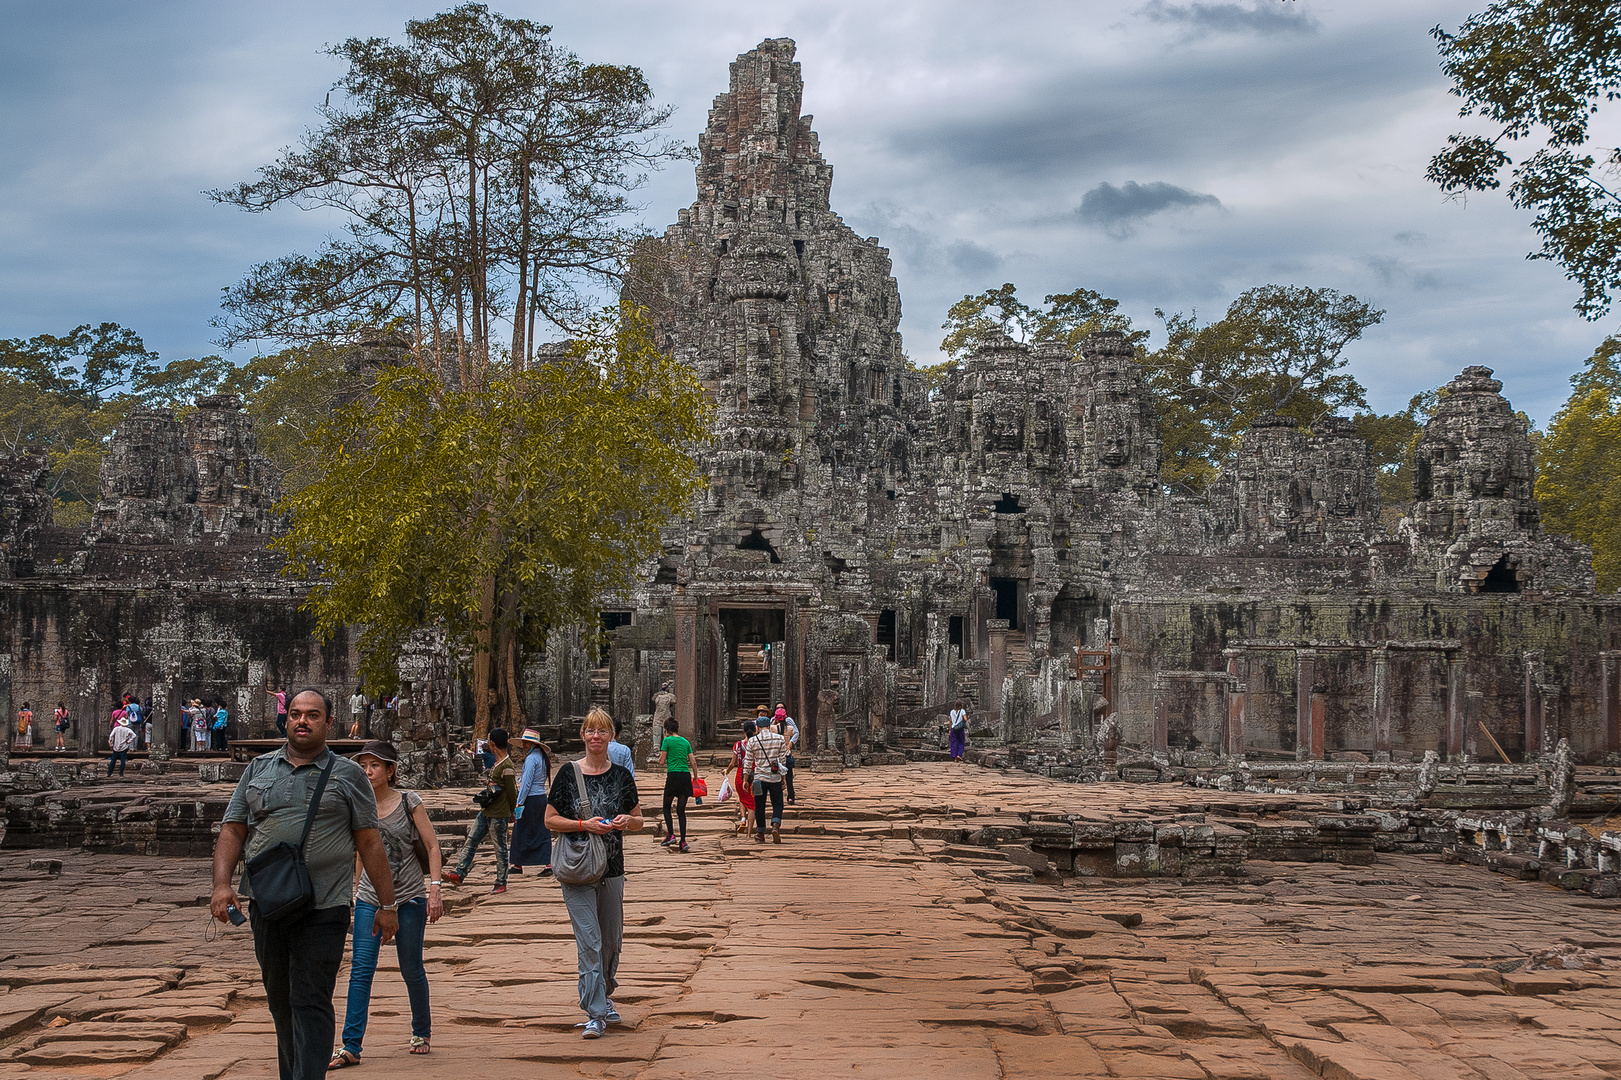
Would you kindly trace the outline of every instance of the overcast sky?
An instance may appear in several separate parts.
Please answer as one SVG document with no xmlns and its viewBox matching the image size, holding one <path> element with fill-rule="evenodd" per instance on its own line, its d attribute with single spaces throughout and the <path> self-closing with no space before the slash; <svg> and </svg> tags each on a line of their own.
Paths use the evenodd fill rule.
<svg viewBox="0 0 1621 1080">
<path fill-rule="evenodd" d="M 1457 24 L 1486 0 L 1168 0 L 1081 2 L 603 0 L 562 5 L 513 0 L 493 8 L 554 25 L 556 40 L 588 60 L 642 66 L 661 100 L 677 106 L 671 133 L 693 142 L 736 54 L 769 37 L 794 37 L 823 151 L 834 168 L 833 207 L 861 234 L 877 236 L 894 254 L 908 352 L 919 362 L 935 361 L 945 309 L 962 295 L 1012 281 L 1029 301 L 1084 285 L 1112 296 L 1161 343 L 1156 307 L 1215 319 L 1242 290 L 1268 283 L 1334 287 L 1389 309 L 1386 319 L 1348 353 L 1376 408 L 1387 412 L 1474 362 L 1495 367 L 1513 401 L 1542 423 L 1568 396 L 1566 379 L 1619 320 L 1584 321 L 1570 308 L 1579 294 L 1556 266 L 1523 258 L 1536 245 L 1527 218 L 1495 193 L 1450 203 L 1422 177 L 1428 158 L 1460 124 L 1427 29 Z M 0 337 L 30 336 L 110 319 L 137 330 L 165 359 L 210 353 L 219 292 L 255 262 L 314 246 L 330 223 L 289 209 L 258 217 L 210 203 L 200 191 L 248 178 L 305 127 L 340 68 L 321 48 L 354 35 L 398 36 L 405 21 L 450 6 L 399 2 L 0 0 Z M 640 192 L 646 225 L 661 231 L 694 196 L 691 166 L 675 165 Z"/>
</svg>

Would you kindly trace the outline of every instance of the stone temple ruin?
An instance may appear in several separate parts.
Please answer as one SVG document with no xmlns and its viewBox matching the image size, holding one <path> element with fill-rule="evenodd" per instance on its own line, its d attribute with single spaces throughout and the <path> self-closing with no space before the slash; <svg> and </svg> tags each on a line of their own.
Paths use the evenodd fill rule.
<svg viewBox="0 0 1621 1080">
<path fill-rule="evenodd" d="M 782 700 L 800 721 L 810 752 L 836 763 L 937 756 L 949 702 L 967 700 L 979 759 L 1078 778 L 1139 774 L 1235 784 L 1234 763 L 1271 763 L 1276 775 L 1336 759 L 1418 769 L 1427 751 L 1450 763 L 1544 759 L 1562 739 L 1581 763 L 1621 754 L 1621 599 L 1595 596 L 1588 551 L 1539 527 L 1530 439 L 1486 367 L 1468 367 L 1453 380 L 1417 445 L 1414 510 L 1393 534 L 1382 525 L 1372 458 L 1344 419 L 1327 418 L 1305 433 L 1281 417 L 1258 421 L 1206 497 L 1170 496 L 1162 485 L 1154 404 L 1122 335 L 1094 333 L 1079 351 L 993 340 L 929 388 L 901 353 L 899 289 L 885 248 L 849 229 L 829 205 L 832 173 L 801 104 L 803 87 L 792 41 L 776 38 L 740 56 L 699 140 L 696 199 L 648 250 L 628 294 L 652 310 L 664 344 L 696 371 L 719 407 L 712 441 L 698 451 L 710 482 L 639 582 L 602 601 L 604 649 L 583 647 L 595 627 L 558 635 L 524 667 L 528 716 L 560 735 L 594 702 L 627 719 L 646 716 L 662 683 L 673 683 L 679 724 L 701 745 L 727 745 L 754 705 Z M 10 459 L 0 471 L 6 647 L 0 658 L 0 706 L 70 704 L 76 745 L 90 751 L 118 694 L 152 696 L 158 744 L 179 746 L 178 701 L 197 695 L 229 698 L 239 738 L 269 727 L 268 686 L 325 686 L 345 711 L 357 668 L 348 636 L 320 642 L 266 543 L 278 530 L 273 480 L 237 400 L 211 396 L 184 417 L 139 411 L 115 435 L 89 528 L 54 526 L 41 458 Z M 402 662 L 402 707 L 386 735 L 401 743 L 412 777 L 449 779 L 449 745 L 465 733 L 468 697 L 428 634 Z"/>
</svg>

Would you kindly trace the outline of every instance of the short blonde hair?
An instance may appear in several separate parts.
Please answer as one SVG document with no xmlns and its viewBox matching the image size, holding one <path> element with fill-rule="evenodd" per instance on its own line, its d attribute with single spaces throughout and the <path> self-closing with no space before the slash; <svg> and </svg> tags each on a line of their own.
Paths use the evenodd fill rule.
<svg viewBox="0 0 1621 1080">
<path fill-rule="evenodd" d="M 599 729 L 606 730 L 612 738 L 616 730 L 612 718 L 606 711 L 599 707 L 593 707 L 584 718 L 579 729 L 579 734 L 583 738 L 587 730 Z"/>
</svg>

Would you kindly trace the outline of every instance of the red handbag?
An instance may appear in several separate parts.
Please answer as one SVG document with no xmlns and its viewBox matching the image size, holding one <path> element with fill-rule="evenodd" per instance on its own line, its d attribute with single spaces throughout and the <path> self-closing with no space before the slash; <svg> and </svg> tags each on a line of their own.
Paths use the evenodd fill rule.
<svg viewBox="0 0 1621 1080">
<path fill-rule="evenodd" d="M 692 788 L 694 797 L 706 797 L 709 793 L 706 781 L 700 776 L 694 775 L 692 779 Z"/>
</svg>

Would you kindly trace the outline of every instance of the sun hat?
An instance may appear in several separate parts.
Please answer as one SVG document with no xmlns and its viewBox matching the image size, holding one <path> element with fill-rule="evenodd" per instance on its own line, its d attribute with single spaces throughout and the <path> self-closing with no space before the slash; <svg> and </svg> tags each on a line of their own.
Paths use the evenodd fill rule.
<svg viewBox="0 0 1621 1080">
<path fill-rule="evenodd" d="M 352 761 L 364 756 L 371 756 L 385 763 L 398 764 L 398 753 L 394 745 L 389 741 L 373 739 L 367 741 L 360 750 L 352 756 Z"/>
<path fill-rule="evenodd" d="M 538 744 L 543 741 L 537 730 L 533 728 L 527 728 L 517 737 L 517 741 L 521 741 L 533 744 Z"/>
</svg>

